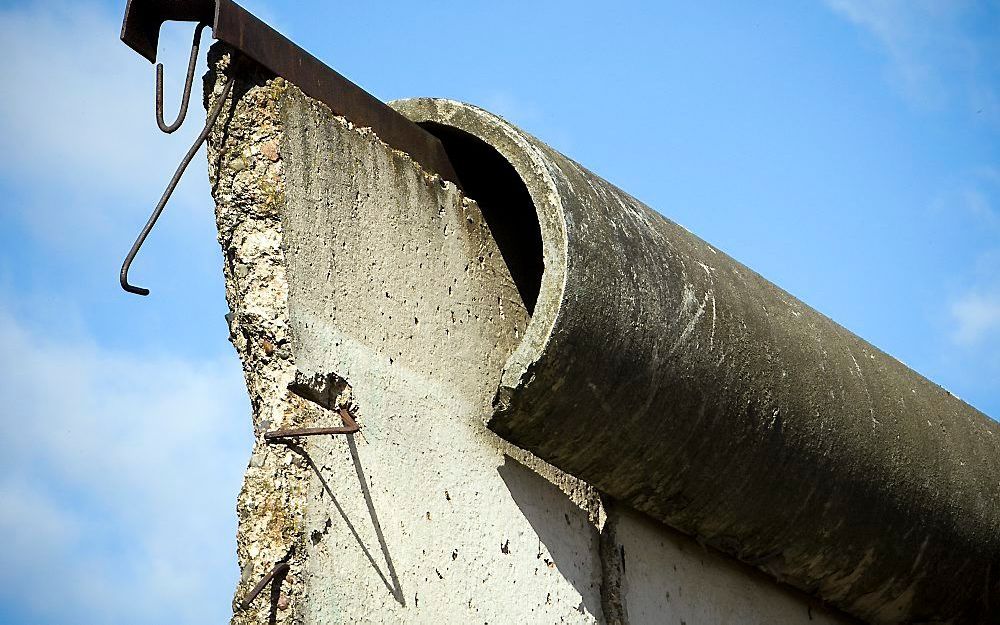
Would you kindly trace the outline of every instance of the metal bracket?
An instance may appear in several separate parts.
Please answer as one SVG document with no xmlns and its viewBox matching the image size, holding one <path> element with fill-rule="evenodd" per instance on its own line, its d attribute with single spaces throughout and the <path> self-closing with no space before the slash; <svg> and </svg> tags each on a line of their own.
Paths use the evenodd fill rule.
<svg viewBox="0 0 1000 625">
<path fill-rule="evenodd" d="M 294 84 L 307 95 L 326 104 L 337 114 L 343 116 L 359 127 L 370 127 L 381 140 L 392 147 L 407 153 L 425 169 L 457 184 L 458 178 L 440 140 L 323 63 L 231 0 L 128 0 L 121 36 L 122 41 L 155 64 L 160 28 L 163 22 L 170 20 L 200 22 L 212 25 L 213 37 L 230 45 L 274 73 Z"/>
<path fill-rule="evenodd" d="M 143 287 L 139 287 L 131 284 L 128 275 L 131 265 L 140 249 L 160 216 L 187 167 L 209 135 L 223 108 L 232 91 L 234 79 L 230 77 L 226 82 L 223 92 L 217 99 L 208 114 L 206 124 L 180 163 L 148 220 L 127 254 L 120 271 L 120 285 L 127 292 L 144 296 L 149 295 L 149 290 Z"/>
<path fill-rule="evenodd" d="M 340 407 L 339 414 L 345 426 L 337 427 L 326 427 L 304 428 L 282 429 L 266 432 L 263 437 L 267 443 L 281 442 L 286 439 L 308 436 L 329 435 L 352 434 L 359 431 L 360 427 L 346 408 Z"/>
</svg>

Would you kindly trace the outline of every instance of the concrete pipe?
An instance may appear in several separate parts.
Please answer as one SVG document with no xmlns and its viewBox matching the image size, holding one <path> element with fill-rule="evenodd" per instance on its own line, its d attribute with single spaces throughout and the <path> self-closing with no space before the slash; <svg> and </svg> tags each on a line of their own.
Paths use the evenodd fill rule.
<svg viewBox="0 0 1000 625">
<path fill-rule="evenodd" d="M 501 436 L 599 488 L 603 492 L 869 622 L 995 623 L 1000 607 L 1000 426 L 973 408 L 596 175 L 496 116 L 453 101 L 418 99 L 395 102 L 394 107 L 442 139 L 467 194 L 478 201 L 531 317 L 524 335 L 506 363 L 488 426 Z"/>
</svg>

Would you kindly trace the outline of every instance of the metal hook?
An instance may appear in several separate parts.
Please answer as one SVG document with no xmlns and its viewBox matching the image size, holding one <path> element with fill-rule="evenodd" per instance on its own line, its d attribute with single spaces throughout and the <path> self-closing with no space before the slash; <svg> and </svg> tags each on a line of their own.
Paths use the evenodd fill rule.
<svg viewBox="0 0 1000 625">
<path fill-rule="evenodd" d="M 203 23 L 198 23 L 195 30 L 192 45 L 184 88 L 181 100 L 180 110 L 177 118 L 172 124 L 168 125 L 164 122 L 163 113 L 164 100 L 163 93 L 163 63 L 156 63 L 156 79 L 155 102 L 156 121 L 160 130 L 165 133 L 173 133 L 182 125 L 187 113 L 196 65 L 199 52 L 201 35 L 203 30 L 207 24 Z"/>
<path fill-rule="evenodd" d="M 150 294 L 148 289 L 134 286 L 128 283 L 128 273 L 131 263 L 159 217 L 177 185 L 186 168 L 208 136 L 232 90 L 234 79 L 230 77 L 227 81 L 222 94 L 218 97 L 209 113 L 205 126 L 179 165 L 162 196 L 144 227 L 138 236 L 125 259 L 120 272 L 120 284 L 125 291 L 144 296 Z"/>
</svg>

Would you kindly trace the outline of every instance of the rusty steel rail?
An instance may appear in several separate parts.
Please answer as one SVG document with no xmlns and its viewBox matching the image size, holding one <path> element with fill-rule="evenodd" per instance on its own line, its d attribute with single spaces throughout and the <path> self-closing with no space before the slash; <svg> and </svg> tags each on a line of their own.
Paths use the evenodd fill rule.
<svg viewBox="0 0 1000 625">
<path fill-rule="evenodd" d="M 167 125 L 163 117 L 163 64 L 156 65 L 155 111 L 157 126 L 165 133 L 175 132 L 183 122 L 187 112 L 202 31 L 206 25 L 212 25 L 213 37 L 228 44 L 250 59 L 294 84 L 307 95 L 329 106 L 334 113 L 344 117 L 359 127 L 369 127 L 390 147 L 407 153 L 427 171 L 459 185 L 459 181 L 441 141 L 311 55 L 231 0 L 128 0 L 120 40 L 151 62 L 156 62 L 160 29 L 164 21 L 187 21 L 196 23 L 180 110 L 175 121 Z M 128 272 L 132 262 L 170 197 L 184 170 L 207 135 L 221 107 L 214 107 L 202 134 L 185 157 L 123 263 L 120 273 L 120 284 L 125 291 L 139 295 L 148 295 L 148 289 L 131 285 L 128 281 Z"/>
<path fill-rule="evenodd" d="M 309 436 L 328 435 L 338 435 L 351 434 L 359 431 L 360 427 L 346 408 L 340 407 L 339 413 L 345 425 L 340 427 L 325 427 L 281 429 L 267 432 L 263 435 L 266 442 L 270 443 L 290 438 Z"/>
<path fill-rule="evenodd" d="M 128 0 L 121 36 L 122 41 L 151 62 L 156 62 L 159 33 L 162 22 L 170 20 L 212 24 L 213 37 L 230 45 L 269 70 L 293 83 L 307 95 L 322 102 L 357 126 L 371 128 L 382 141 L 394 148 L 407 153 L 425 169 L 457 184 L 457 176 L 440 140 L 386 105 L 282 35 L 231 0 Z"/>
</svg>

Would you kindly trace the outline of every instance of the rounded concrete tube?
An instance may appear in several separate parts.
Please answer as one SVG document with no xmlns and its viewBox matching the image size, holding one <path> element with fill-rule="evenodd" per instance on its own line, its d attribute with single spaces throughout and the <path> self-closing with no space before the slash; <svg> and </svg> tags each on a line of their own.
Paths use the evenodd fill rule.
<svg viewBox="0 0 1000 625">
<path fill-rule="evenodd" d="M 479 203 L 532 317 L 522 340 L 506 364 L 489 428 L 617 499 L 871 623 L 986 623 L 1000 620 L 1000 428 L 997 423 L 604 180 L 500 118 L 475 107 L 447 100 L 417 99 L 393 103 L 397 109 L 442 139 L 467 194 Z"/>
</svg>

